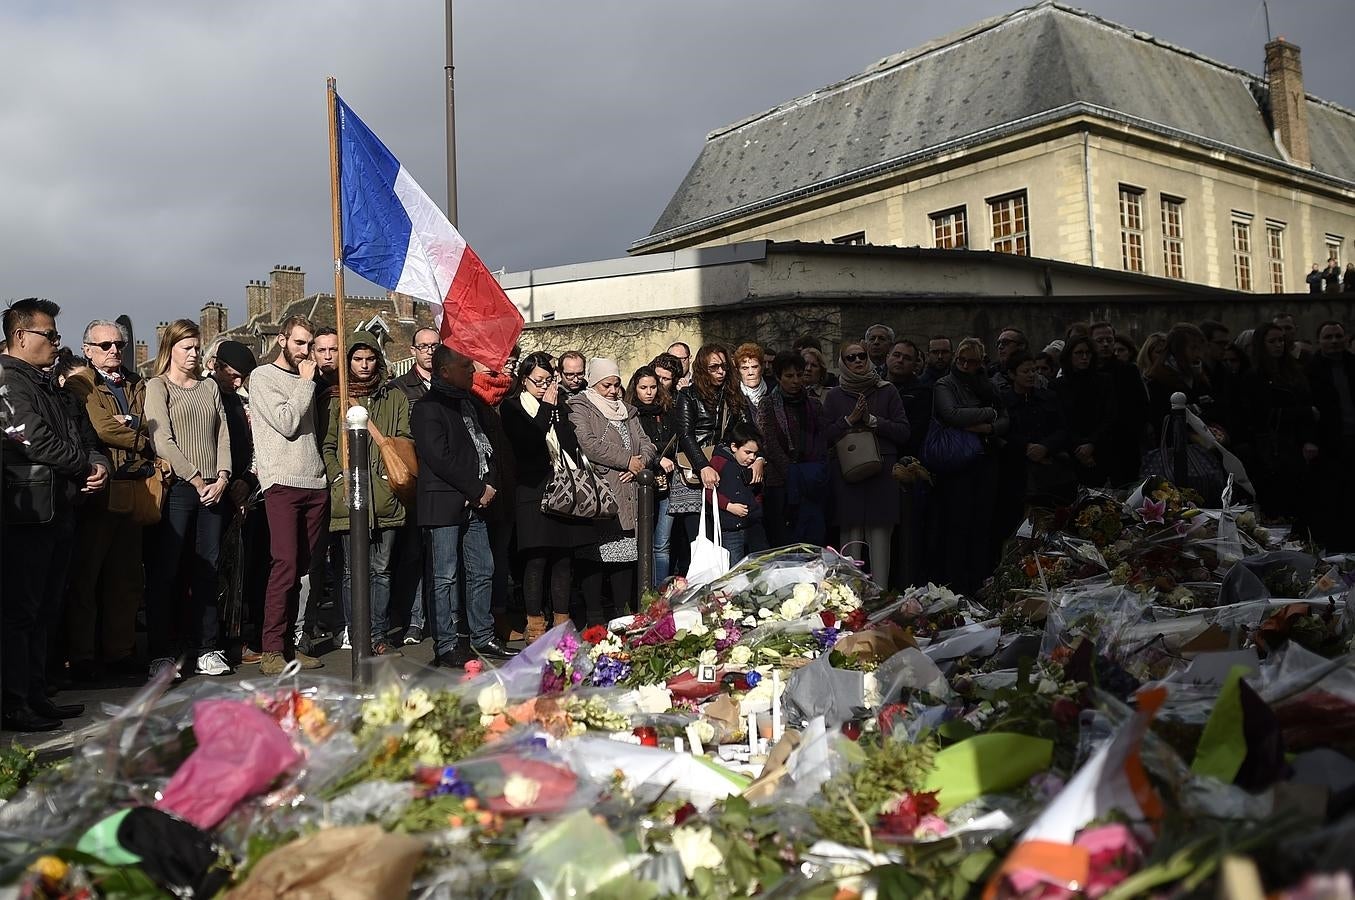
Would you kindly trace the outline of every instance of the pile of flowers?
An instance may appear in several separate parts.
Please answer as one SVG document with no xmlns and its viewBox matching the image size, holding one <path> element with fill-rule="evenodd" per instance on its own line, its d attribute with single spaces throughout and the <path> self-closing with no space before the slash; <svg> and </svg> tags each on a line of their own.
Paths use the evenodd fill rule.
<svg viewBox="0 0 1355 900">
<path fill-rule="evenodd" d="M 1355 827 L 1337 753 L 1355 768 L 1355 679 L 1351 679 L 1355 562 L 1302 554 L 1236 509 L 1210 510 L 1169 485 L 1150 484 L 1128 498 L 1088 492 L 1075 507 L 1023 528 L 998 575 L 978 599 L 929 583 L 886 595 L 851 560 L 825 548 L 793 547 L 761 555 L 699 589 L 673 578 L 633 616 L 581 631 L 561 624 L 504 667 L 457 675 L 388 663 L 373 691 L 309 676 L 287 686 L 239 684 L 165 694 L 153 684 L 62 766 L 22 776 L 31 783 L 0 808 L 0 881 L 18 884 L 20 897 L 209 895 L 225 884 L 244 898 L 285 894 L 271 878 L 308 872 L 378 896 L 823 897 L 1119 897 L 1216 893 L 1223 859 L 1244 867 L 1277 898 L 1342 890 L 1343 840 Z M 163 811 L 184 840 L 131 848 L 109 844 L 118 816 L 163 806 L 201 772 L 192 801 Z M 1329 803 L 1296 819 L 1272 813 L 1273 801 L 1295 780 L 1321 783 L 1329 772 Z M 222 699 L 235 703 L 242 730 L 221 743 L 197 717 Z M 326 840 L 348 848 L 320 861 Z M 258 739 L 239 750 L 246 723 Z"/>
</svg>

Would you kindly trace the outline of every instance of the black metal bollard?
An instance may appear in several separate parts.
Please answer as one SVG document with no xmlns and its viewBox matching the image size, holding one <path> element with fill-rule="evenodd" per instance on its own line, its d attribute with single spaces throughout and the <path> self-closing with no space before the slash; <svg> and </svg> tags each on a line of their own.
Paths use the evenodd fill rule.
<svg viewBox="0 0 1355 900">
<path fill-rule="evenodd" d="M 647 468 L 635 476 L 637 487 L 637 553 L 636 608 L 639 608 L 640 599 L 649 588 L 653 579 L 654 567 L 654 537 L 656 481 L 654 474 Z"/>
<path fill-rule="evenodd" d="M 367 662 L 371 655 L 372 644 L 370 598 L 370 532 L 369 509 L 370 503 L 369 474 L 368 411 L 360 406 L 351 407 L 346 416 L 348 432 L 348 468 L 347 472 L 350 533 L 350 557 L 346 562 L 350 568 L 351 596 L 351 620 L 349 624 L 353 677 L 359 683 L 365 685 L 370 682 L 371 672 Z"/>
<path fill-rule="evenodd" d="M 1187 451 L 1190 431 L 1186 418 L 1187 398 L 1183 392 L 1174 392 L 1171 397 L 1172 410 L 1170 416 L 1170 427 L 1169 434 L 1172 441 L 1170 445 L 1173 451 L 1172 462 L 1172 481 L 1177 488 L 1186 487 L 1189 472 Z"/>
</svg>

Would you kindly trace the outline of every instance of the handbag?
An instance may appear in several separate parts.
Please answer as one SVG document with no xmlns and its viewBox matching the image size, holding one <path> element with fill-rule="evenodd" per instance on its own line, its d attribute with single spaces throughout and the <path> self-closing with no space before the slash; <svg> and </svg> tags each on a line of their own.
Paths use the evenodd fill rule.
<svg viewBox="0 0 1355 900">
<path fill-rule="evenodd" d="M 596 472 L 581 450 L 582 465 L 576 465 L 569 453 L 562 452 L 554 462 L 552 475 L 543 492 L 541 506 L 542 513 L 582 520 L 591 520 L 616 518 L 619 508 L 615 495 L 603 477 Z"/>
<path fill-rule="evenodd" d="M 386 471 L 387 483 L 399 501 L 407 508 L 412 508 L 416 501 L 417 489 L 418 461 L 414 442 L 410 438 L 383 436 L 377 443 L 382 464 Z"/>
<path fill-rule="evenodd" d="M 55 483 L 52 469 L 44 464 L 23 463 L 19 464 L 5 464 L 3 468 L 3 522 L 7 525 L 44 525 L 53 521 L 55 513 Z"/>
<path fill-rule="evenodd" d="M 127 516 L 132 524 L 145 526 L 157 524 L 161 518 L 166 489 L 167 472 L 165 467 L 158 461 L 152 463 L 147 461 L 127 463 L 110 478 L 108 486 L 107 509 L 111 513 Z"/>
<path fill-rule="evenodd" d="M 722 546 L 719 515 L 707 515 L 707 494 L 714 495 L 714 491 L 702 490 L 698 535 L 690 544 L 690 561 L 686 577 L 689 587 L 701 587 L 726 574 L 730 567 L 730 553 Z"/>
<path fill-rule="evenodd" d="M 927 469 L 935 473 L 950 474 L 963 470 L 980 458 L 983 453 L 983 443 L 976 433 L 943 424 L 933 419 L 922 449 L 922 460 Z"/>
<path fill-rule="evenodd" d="M 878 439 L 872 430 L 863 430 L 850 431 L 835 443 L 834 450 L 843 479 L 848 483 L 857 483 L 871 478 L 882 470 L 882 460 Z"/>
</svg>

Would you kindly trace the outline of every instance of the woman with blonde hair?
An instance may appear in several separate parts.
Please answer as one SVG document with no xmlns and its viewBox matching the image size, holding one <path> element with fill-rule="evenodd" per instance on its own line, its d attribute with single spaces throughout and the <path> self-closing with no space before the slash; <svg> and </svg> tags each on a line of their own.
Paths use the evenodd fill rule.
<svg viewBox="0 0 1355 900">
<path fill-rule="evenodd" d="M 822 351 L 813 347 L 804 347 L 800 352 L 804 362 L 804 373 L 803 384 L 806 394 L 821 403 L 830 387 L 835 386 Z"/>
<path fill-rule="evenodd" d="M 223 676 L 232 672 L 218 644 L 218 566 L 227 506 L 222 501 L 231 476 L 231 449 L 225 408 L 215 379 L 201 377 L 201 332 L 192 320 L 182 319 L 169 324 L 162 336 L 152 378 L 147 381 L 145 411 L 148 433 L 157 455 L 170 464 L 174 476 L 165 496 L 161 520 L 152 533 L 153 549 L 147 555 L 147 620 L 151 678 L 166 668 L 178 668 L 174 659 L 185 652 L 198 673 Z M 192 589 L 186 598 L 174 593 L 184 566 Z M 175 621 L 186 623 L 189 631 L 176 642 L 172 636 Z"/>
<path fill-rule="evenodd" d="M 1137 355 L 1137 365 L 1142 376 L 1146 379 L 1148 375 L 1157 365 L 1166 349 L 1167 343 L 1167 335 L 1162 332 L 1154 332 L 1146 338 Z"/>
</svg>

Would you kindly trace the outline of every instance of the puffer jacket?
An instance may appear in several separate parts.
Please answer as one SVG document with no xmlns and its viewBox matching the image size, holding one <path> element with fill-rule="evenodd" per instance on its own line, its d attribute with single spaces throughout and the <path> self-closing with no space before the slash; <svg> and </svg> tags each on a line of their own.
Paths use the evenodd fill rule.
<svg viewBox="0 0 1355 900">
<path fill-rule="evenodd" d="M 694 386 L 687 386 L 678 392 L 676 403 L 678 440 L 676 449 L 685 454 L 698 472 L 710 463 L 701 446 L 717 445 L 723 442 L 724 437 L 734 425 L 748 421 L 748 414 L 742 401 L 732 405 L 723 393 L 717 405 L 709 406 L 701 399 Z M 721 429 L 721 417 L 725 419 Z"/>
</svg>

